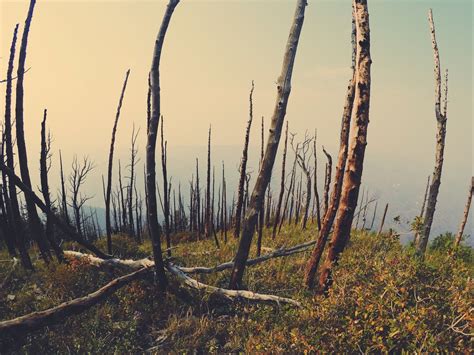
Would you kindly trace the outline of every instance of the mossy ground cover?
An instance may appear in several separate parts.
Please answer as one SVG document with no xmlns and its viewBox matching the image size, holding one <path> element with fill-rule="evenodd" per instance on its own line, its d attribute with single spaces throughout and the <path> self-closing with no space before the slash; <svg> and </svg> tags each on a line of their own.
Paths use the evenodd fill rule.
<svg viewBox="0 0 474 355">
<path fill-rule="evenodd" d="M 341 258 L 334 275 L 334 282 L 328 297 L 313 295 L 303 288 L 302 278 L 309 251 L 282 258 L 276 258 L 248 268 L 244 280 L 246 287 L 252 291 L 290 297 L 303 303 L 303 308 L 244 302 L 230 302 L 216 296 L 183 288 L 178 280 L 171 278 L 169 292 L 162 293 L 148 280 L 134 282 L 115 293 L 104 302 L 77 316 L 71 317 L 58 324 L 15 339 L 0 336 L 0 349 L 4 352 L 33 353 L 122 353 L 150 351 L 155 353 L 196 351 L 201 352 L 337 352 L 347 353 L 360 352 L 472 352 L 472 311 L 474 263 L 472 249 L 466 247 L 453 255 L 449 255 L 451 236 L 438 237 L 423 261 L 418 260 L 409 246 L 402 246 L 395 235 L 378 236 L 367 232 L 354 232 L 350 244 Z M 37 259 L 35 272 L 27 272 L 17 265 L 14 269 L 6 251 L 0 255 L 0 283 L 5 283 L 0 292 L 0 320 L 6 320 L 37 310 L 45 309 L 91 292 L 121 274 L 101 271 L 82 262 L 71 261 L 67 264 L 45 264 Z M 238 242 L 229 233 L 228 242 L 217 249 L 212 239 L 197 241 L 186 235 L 176 236 L 179 242 L 172 251 L 175 264 L 190 266 L 213 266 L 232 259 Z M 279 236 L 273 241 L 268 230 L 264 235 L 264 252 L 283 246 L 292 246 L 310 240 L 317 235 L 314 227 L 304 231 L 294 226 L 284 226 Z M 114 250 L 122 258 L 139 258 L 152 254 L 149 241 L 139 245 L 125 236 L 114 236 Z M 207 275 L 195 275 L 201 282 L 226 288 L 230 271 Z M 106 241 L 96 243 L 103 248 Z M 254 246 L 250 255 L 256 255 Z"/>
</svg>

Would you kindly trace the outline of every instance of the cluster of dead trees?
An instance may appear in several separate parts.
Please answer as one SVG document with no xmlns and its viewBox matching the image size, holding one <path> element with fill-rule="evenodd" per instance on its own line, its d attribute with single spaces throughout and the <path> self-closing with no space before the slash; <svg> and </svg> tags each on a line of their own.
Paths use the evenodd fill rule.
<svg viewBox="0 0 474 355">
<path fill-rule="evenodd" d="M 332 155 L 322 146 L 325 161 L 323 191 L 318 191 L 318 153 L 317 134 L 306 134 L 300 142 L 289 130 L 285 117 L 291 89 L 291 81 L 300 36 L 305 18 L 306 0 L 298 0 L 283 59 L 281 73 L 277 81 L 276 101 L 266 140 L 263 116 L 261 123 L 261 145 L 259 169 L 252 188 L 248 162 L 251 125 L 254 121 L 253 104 L 254 83 L 252 81 L 249 98 L 249 117 L 245 132 L 236 193 L 229 202 L 224 161 L 217 176 L 212 160 L 212 130 L 209 126 L 205 181 L 203 185 L 199 173 L 199 158 L 189 183 L 188 201 L 179 183 L 175 184 L 168 172 L 168 146 L 165 136 L 164 118 L 161 111 L 160 62 L 167 29 L 179 0 L 169 0 L 155 43 L 148 83 L 146 128 L 147 138 L 144 177 L 145 197 L 137 188 L 139 158 L 137 144 L 138 130 L 133 129 L 130 147 L 130 160 L 124 171 L 118 161 L 118 180 L 114 183 L 114 152 L 119 121 L 130 72 L 126 72 L 113 124 L 106 181 L 103 177 L 107 247 L 107 253 L 96 248 L 92 242 L 103 235 L 97 213 L 85 207 L 91 196 L 85 195 L 82 188 L 94 165 L 88 157 L 81 159 L 74 157 L 69 177 L 65 178 L 61 154 L 59 154 L 61 186 L 58 200 L 52 198 L 48 181 L 51 159 L 51 136 L 47 131 L 47 113 L 45 109 L 41 126 L 40 173 L 42 199 L 33 191 L 29 172 L 23 123 L 24 79 L 28 37 L 36 0 L 31 0 L 21 39 L 16 78 L 13 78 L 18 26 L 14 29 L 6 81 L 6 98 L 0 166 L 2 181 L 0 197 L 0 232 L 11 255 L 20 255 L 23 266 L 29 269 L 33 268 L 29 253 L 29 245 L 34 242 L 45 262 L 51 261 L 54 255 L 62 263 L 66 257 L 88 258 L 93 264 L 132 269 L 133 273 L 116 280 L 90 295 L 47 311 L 0 323 L 0 329 L 32 329 L 89 307 L 129 281 L 143 277 L 152 269 L 158 286 L 165 291 L 169 274 L 175 275 L 187 286 L 220 294 L 228 298 L 241 297 L 254 300 L 284 302 L 299 306 L 298 302 L 274 296 L 241 291 L 245 267 L 276 257 L 281 257 L 312 249 L 305 271 L 304 284 L 318 292 L 326 292 L 331 283 L 333 267 L 350 240 L 352 228 L 373 230 L 377 212 L 377 201 L 368 191 L 360 193 L 368 129 L 371 91 L 371 67 L 369 14 L 367 0 L 354 0 L 352 7 L 352 73 L 347 86 L 342 115 L 339 149 L 334 161 Z M 441 179 L 447 116 L 447 71 L 445 77 L 445 88 L 442 96 L 440 64 L 431 10 L 429 16 L 435 62 L 435 111 L 438 129 L 435 167 L 420 216 L 423 220 L 423 228 L 416 238 L 417 250 L 423 255 L 428 241 Z M 233 260 L 213 268 L 202 267 L 182 268 L 170 262 L 175 235 L 190 234 L 197 240 L 212 237 L 217 248 L 230 237 L 238 239 L 238 247 Z M 274 239 L 285 223 L 305 230 L 311 222 L 317 226 L 313 241 L 261 256 L 264 227 Z M 113 238 L 116 233 L 123 233 L 140 242 L 149 237 L 153 247 L 153 260 L 129 261 L 114 258 Z M 203 284 L 191 278 L 188 274 L 216 272 L 231 269 L 228 290 Z M 283 140 L 281 175 L 276 192 L 269 188 L 282 134 Z M 59 244 L 65 239 L 74 240 L 96 256 L 64 251 Z M 456 244 L 461 240 L 469 211 L 473 189 L 472 183 Z M 158 185 L 156 166 L 157 143 L 161 152 L 162 187 Z M 15 140 L 12 131 L 12 87 L 15 82 Z M 257 257 L 249 260 L 250 248 L 256 234 Z M 386 204 L 377 233 L 382 232 L 388 209 Z M 38 214 L 37 207 L 44 213 L 44 219 Z M 162 241 L 166 242 L 166 250 L 162 250 Z M 368 208 L 375 203 L 373 214 Z M 16 160 L 14 154 L 15 141 L 17 150 Z M 18 164 L 20 175 L 16 173 Z"/>
</svg>

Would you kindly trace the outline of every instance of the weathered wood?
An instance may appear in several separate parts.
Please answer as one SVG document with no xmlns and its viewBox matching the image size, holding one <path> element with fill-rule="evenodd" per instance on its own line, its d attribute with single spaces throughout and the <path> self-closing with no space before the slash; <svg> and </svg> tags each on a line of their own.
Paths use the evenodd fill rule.
<svg viewBox="0 0 474 355">
<path fill-rule="evenodd" d="M 278 225 L 280 221 L 281 215 L 281 210 L 285 189 L 285 173 L 287 152 L 288 136 L 288 120 L 286 123 L 285 136 L 284 147 L 282 161 L 281 178 L 280 187 L 280 191 L 277 204 L 276 206 L 274 222 L 272 232 L 272 239 L 275 239 Z"/>
<path fill-rule="evenodd" d="M 309 288 L 313 287 L 316 271 L 318 267 L 338 209 L 342 190 L 342 186 L 348 151 L 348 144 L 354 98 L 355 90 L 355 53 L 356 49 L 355 38 L 355 18 L 353 12 L 352 23 L 352 32 L 353 58 L 352 66 L 353 72 L 347 88 L 343 112 L 341 121 L 340 144 L 337 163 L 335 169 L 335 176 L 328 209 L 324 216 L 322 225 L 319 229 L 319 233 L 316 245 L 306 266 L 305 273 L 305 285 Z M 316 145 L 313 150 L 316 151 Z"/>
<path fill-rule="evenodd" d="M 447 88 L 448 74 L 446 70 L 445 82 L 445 103 L 443 109 L 441 106 L 441 74 L 439 54 L 432 12 L 430 8 L 428 16 L 431 34 L 431 38 L 434 58 L 435 95 L 435 114 L 437 123 L 436 144 L 435 164 L 428 197 L 423 227 L 420 236 L 417 240 L 416 248 L 419 255 L 424 255 L 428 242 L 435 212 L 437 199 L 441 182 L 441 178 L 444 159 L 445 139 L 446 135 L 447 115 Z"/>
<path fill-rule="evenodd" d="M 291 80 L 296 53 L 300 35 L 304 20 L 304 16 L 307 0 L 298 0 L 292 26 L 285 51 L 282 70 L 281 74 L 277 82 L 277 98 L 269 132 L 265 154 L 250 201 L 243 224 L 242 234 L 237 252 L 235 258 L 235 263 L 228 288 L 234 289 L 240 287 L 253 236 L 258 215 L 258 211 L 264 197 L 264 194 L 270 180 L 275 158 L 277 152 L 289 97 L 291 89 Z"/>
<path fill-rule="evenodd" d="M 100 302 L 104 300 L 111 294 L 135 280 L 145 277 L 152 269 L 145 267 L 124 276 L 115 279 L 105 285 L 96 291 L 85 296 L 68 301 L 49 309 L 35 312 L 10 320 L 0 322 L 0 333 L 14 336 L 23 335 L 44 327 L 56 324 L 62 321 L 66 318 L 70 316 L 79 314 L 89 309 Z"/>
<path fill-rule="evenodd" d="M 454 245 L 454 249 L 458 248 L 459 245 L 462 239 L 462 238 L 467 221 L 468 217 L 473 194 L 474 192 L 474 177 L 471 177 L 471 183 L 470 188 L 468 192 L 468 196 L 463 215 L 458 232 L 455 239 Z"/>
<path fill-rule="evenodd" d="M 343 186 L 333 234 L 330 243 L 326 259 L 321 269 L 319 281 L 319 291 L 326 291 L 330 283 L 332 269 L 340 254 L 344 249 L 350 237 L 351 227 L 358 198 L 362 175 L 365 150 L 367 143 L 367 132 L 369 121 L 370 95 L 371 79 L 370 34 L 367 0 L 354 0 L 354 9 L 356 29 L 356 73 L 353 115 L 354 124 L 351 130 L 351 138 L 348 152 L 346 168 L 343 180 Z"/>
<path fill-rule="evenodd" d="M 178 4 L 180 0 L 169 0 L 155 43 L 151 68 L 150 75 L 151 105 L 151 113 L 147 129 L 146 165 L 147 207 L 147 212 L 150 236 L 152 241 L 153 251 L 155 262 L 155 270 L 158 283 L 161 288 L 165 290 L 167 283 L 167 279 L 165 273 L 161 250 L 161 233 L 158 222 L 157 211 L 156 186 L 156 162 L 155 155 L 158 127 L 161 113 L 160 90 L 160 73 L 159 68 L 162 49 L 166 33 L 173 13 L 175 8 Z"/>
<path fill-rule="evenodd" d="M 116 112 L 114 123 L 112 130 L 112 134 L 109 152 L 108 163 L 107 178 L 107 182 L 105 196 L 105 213 L 106 225 L 107 243 L 108 253 L 112 255 L 112 233 L 110 211 L 111 196 L 112 184 L 113 160 L 115 140 L 117 128 L 119 120 L 124 96 L 130 72 L 129 68 L 126 73 L 120 96 Z"/>
</svg>

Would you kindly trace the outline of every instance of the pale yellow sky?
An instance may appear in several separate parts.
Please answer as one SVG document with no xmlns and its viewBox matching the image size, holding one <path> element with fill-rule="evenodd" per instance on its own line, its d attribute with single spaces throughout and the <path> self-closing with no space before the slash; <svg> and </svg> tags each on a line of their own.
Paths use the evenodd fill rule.
<svg viewBox="0 0 474 355">
<path fill-rule="evenodd" d="M 154 41 L 167 1 L 53 1 L 38 0 L 32 25 L 28 50 L 25 101 L 25 124 L 30 161 L 34 170 L 39 156 L 39 129 L 43 109 L 48 107 L 50 127 L 54 136 L 53 151 L 61 149 L 68 166 L 74 153 L 90 155 L 97 165 L 93 181 L 98 181 L 105 170 L 112 124 L 125 71 L 130 68 L 131 72 L 117 137 L 117 155 L 123 159 L 127 156 L 132 124 L 141 127 L 140 152 L 144 150 L 147 78 Z M 373 81 L 365 179 L 382 190 L 407 176 L 405 172 L 416 167 L 416 191 L 423 192 L 424 177 L 430 173 L 434 157 L 433 60 L 427 20 L 427 9 L 433 7 L 443 68 L 450 68 L 449 107 L 445 174 L 440 199 L 464 196 L 472 164 L 472 1 L 379 1 L 369 2 L 372 39 Z M 273 109 L 275 94 L 275 81 L 279 72 L 295 2 L 288 0 L 230 1 L 182 0 L 173 15 L 162 55 L 162 111 L 165 116 L 170 149 L 174 146 L 205 146 L 208 126 L 212 123 L 215 145 L 233 145 L 239 151 L 248 114 L 248 94 L 251 80 L 255 81 L 255 117 L 269 117 Z M 287 113 L 292 131 L 303 135 L 305 130 L 318 129 L 320 141 L 332 151 L 336 151 L 345 87 L 350 74 L 350 1 L 314 1 L 309 1 L 294 71 L 293 87 Z M 0 73 L 5 73 L 13 27 L 18 21 L 21 31 L 29 2 L 0 0 Z M 255 123 L 252 137 L 257 140 L 259 126 Z M 99 197 L 101 188 L 90 187 Z M 391 165 L 405 168 L 392 171 Z"/>
</svg>

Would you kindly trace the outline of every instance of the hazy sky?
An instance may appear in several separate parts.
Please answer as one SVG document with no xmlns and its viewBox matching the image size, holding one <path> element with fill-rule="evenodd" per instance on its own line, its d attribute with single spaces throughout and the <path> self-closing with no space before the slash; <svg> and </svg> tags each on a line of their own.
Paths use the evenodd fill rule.
<svg viewBox="0 0 474 355">
<path fill-rule="evenodd" d="M 32 25 L 28 49 L 25 100 L 25 124 L 30 161 L 34 170 L 39 156 L 39 129 L 43 109 L 48 107 L 50 128 L 54 136 L 53 151 L 61 150 L 68 166 L 74 153 L 90 155 L 96 163 L 94 182 L 105 172 L 111 129 L 125 71 L 130 68 L 131 72 L 117 137 L 118 157 L 126 158 L 133 123 L 141 128 L 140 151 L 144 152 L 147 79 L 155 37 L 162 18 L 166 1 L 52 1 L 38 0 Z M 472 16 L 472 1 L 395 1 L 371 0 L 369 4 L 371 32 L 372 70 L 372 92 L 366 166 L 363 179 L 383 190 L 393 187 L 413 174 L 411 190 L 417 192 L 410 204 L 415 205 L 424 191 L 425 177 L 431 173 L 434 159 L 435 134 L 433 60 L 427 17 L 428 8 L 433 8 L 442 67 L 449 69 L 449 100 L 445 168 L 440 197 L 440 204 L 456 201 L 455 213 L 461 213 L 473 165 L 472 148 L 473 127 L 472 120 Z M 296 1 L 228 1 L 182 0 L 176 9 L 169 28 L 163 51 L 161 70 L 162 106 L 170 149 L 174 146 L 205 146 L 208 126 L 212 123 L 215 146 L 233 146 L 238 155 L 248 114 L 248 96 L 251 80 L 255 80 L 254 108 L 255 116 L 269 118 L 273 110 L 276 91 L 275 82 L 280 71 L 283 52 Z M 318 129 L 320 142 L 336 154 L 344 95 L 350 72 L 351 0 L 310 1 L 298 49 L 287 116 L 292 131 L 302 136 L 306 130 Z M 0 72 L 5 74 L 13 27 L 18 22 L 22 31 L 29 2 L 0 0 Z M 194 155 L 172 164 L 192 166 Z M 253 132 L 254 146 L 258 136 L 256 123 Z M 100 196 L 100 188 L 90 187 Z"/>
</svg>

